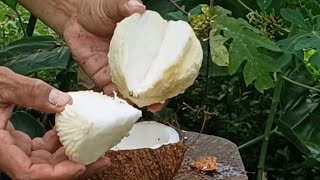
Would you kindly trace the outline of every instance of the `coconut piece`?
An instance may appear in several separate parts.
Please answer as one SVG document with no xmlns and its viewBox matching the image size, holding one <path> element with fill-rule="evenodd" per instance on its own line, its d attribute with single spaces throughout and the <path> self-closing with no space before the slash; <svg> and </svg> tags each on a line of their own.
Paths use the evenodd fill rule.
<svg viewBox="0 0 320 180">
<path fill-rule="evenodd" d="M 168 21 L 162 18 L 157 12 L 148 10 L 143 14 L 134 14 L 126 18 L 117 24 L 110 45 L 108 56 L 112 79 L 122 96 L 128 99 L 139 107 L 147 106 L 156 103 L 164 103 L 166 100 L 184 92 L 187 88 L 193 84 L 198 74 L 202 64 L 203 54 L 201 45 L 190 25 L 184 21 Z"/>
<path fill-rule="evenodd" d="M 56 128 L 60 140 L 66 151 L 66 155 L 72 160 L 87 165 L 93 163 L 99 158 L 104 155 L 104 153 L 117 144 L 127 135 L 136 121 L 142 116 L 142 112 L 128 104 L 127 102 L 117 97 L 117 94 L 113 97 L 108 96 L 92 91 L 80 91 L 76 92 L 68 92 L 71 96 L 73 100 L 72 105 L 66 105 L 64 111 L 56 115 Z"/>
<path fill-rule="evenodd" d="M 158 180 L 170 180 L 176 175 L 181 165 L 187 146 L 186 142 L 180 131 L 160 123 L 153 121 L 145 121 L 143 122 L 136 123 L 130 131 L 130 135 L 122 139 L 122 141 L 106 153 L 106 157 L 110 158 L 111 162 L 111 166 L 107 170 L 98 173 L 88 178 L 88 180 L 107 180 L 111 179 L 140 180 L 149 180 L 153 179 Z"/>
</svg>

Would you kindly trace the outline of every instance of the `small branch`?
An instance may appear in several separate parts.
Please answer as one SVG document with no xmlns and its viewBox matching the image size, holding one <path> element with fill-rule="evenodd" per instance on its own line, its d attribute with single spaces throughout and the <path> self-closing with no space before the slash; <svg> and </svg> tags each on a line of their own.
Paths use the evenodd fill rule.
<svg viewBox="0 0 320 180">
<path fill-rule="evenodd" d="M 239 3 L 244 7 L 251 12 L 255 12 L 253 10 L 240 0 L 237 0 L 238 2 Z"/>
<path fill-rule="evenodd" d="M 265 163 L 268 146 L 270 134 L 271 134 L 271 130 L 275 116 L 277 112 L 277 108 L 280 100 L 280 96 L 282 88 L 283 83 L 283 79 L 281 78 L 277 80 L 276 83 L 273 95 L 272 102 L 270 110 L 270 113 L 267 120 L 265 130 L 262 144 L 261 149 L 258 166 L 258 171 L 257 180 L 263 180 L 264 175 Z"/>
<path fill-rule="evenodd" d="M 188 15 L 188 12 L 187 12 L 181 7 L 173 0 L 169 0 L 175 7 L 183 13 L 183 14 Z"/>
<path fill-rule="evenodd" d="M 312 90 L 317 91 L 315 92 L 320 92 L 320 90 L 316 88 L 303 84 L 293 80 L 285 76 L 282 76 L 282 78 L 291 83 L 299 86 L 302 87 Z"/>
<path fill-rule="evenodd" d="M 263 140 L 264 136 L 265 135 L 261 135 L 257 137 L 239 146 L 238 147 L 239 150 L 241 150 L 245 148 L 249 147 Z M 277 128 L 276 128 L 270 132 L 270 136 L 271 135 L 277 131 Z"/>
<path fill-rule="evenodd" d="M 210 0 L 210 7 L 213 7 L 214 5 L 214 0 Z"/>
</svg>

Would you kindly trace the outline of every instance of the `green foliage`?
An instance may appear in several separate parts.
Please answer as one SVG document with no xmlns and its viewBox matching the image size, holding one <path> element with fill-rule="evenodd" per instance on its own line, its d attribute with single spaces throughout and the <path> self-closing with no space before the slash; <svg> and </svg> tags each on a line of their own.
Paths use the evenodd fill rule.
<svg viewBox="0 0 320 180">
<path fill-rule="evenodd" d="M 242 63 L 246 62 L 243 69 L 243 73 L 246 85 L 252 84 L 255 80 L 255 86 L 258 91 L 262 92 L 267 89 L 273 87 L 273 81 L 269 73 L 281 71 L 279 67 L 273 58 L 264 53 L 261 53 L 258 48 L 265 48 L 271 51 L 279 52 L 280 50 L 278 46 L 273 42 L 264 36 L 260 34 L 258 30 L 254 28 L 248 23 L 242 19 L 236 19 L 227 15 L 224 10 L 220 10 L 220 8 L 215 8 L 216 17 L 214 20 L 213 26 L 216 32 L 222 31 L 223 35 L 227 38 L 232 40 L 231 44 L 229 45 L 230 63 L 228 67 L 230 74 L 234 74 L 238 70 Z"/>
<path fill-rule="evenodd" d="M 42 123 L 37 119 L 28 113 L 24 111 L 15 111 L 12 116 L 11 121 L 16 130 L 22 131 L 23 132 L 30 136 L 32 138 L 38 137 L 42 137 L 46 132 L 46 130 Z"/>
<path fill-rule="evenodd" d="M 16 9 L 17 4 L 17 0 L 1 0 L 4 4 L 8 5 L 10 8 L 15 9 Z"/>
<path fill-rule="evenodd" d="M 26 28 L 30 14 L 26 9 L 19 5 L 17 5 L 15 9 L 9 8 L 4 4 L 0 1 L 0 48 L 2 48 L 15 41 L 18 40 L 24 36 L 23 29 L 24 28 Z M 55 32 L 40 21 L 37 21 L 36 28 L 34 34 L 35 35 L 48 35 L 57 37 L 57 34 Z M 18 21 L 20 16 L 21 21 Z M 7 1 L 11 3 L 11 0 Z M 17 16 L 19 12 L 19 17 Z"/>
<path fill-rule="evenodd" d="M 71 54 L 69 50 L 66 46 L 57 46 L 55 39 L 51 37 L 33 37 L 29 38 L 25 38 L 15 42 L 7 47 L 0 50 L 0 65 L 5 66 L 11 69 L 17 73 L 24 75 L 29 75 L 38 71 L 43 70 L 50 70 L 54 69 L 58 70 L 66 70 L 68 67 L 69 61 L 71 58 Z"/>
<path fill-rule="evenodd" d="M 257 2 L 257 3 L 262 11 L 264 11 L 271 5 L 272 1 L 273 0 L 256 0 Z"/>
</svg>

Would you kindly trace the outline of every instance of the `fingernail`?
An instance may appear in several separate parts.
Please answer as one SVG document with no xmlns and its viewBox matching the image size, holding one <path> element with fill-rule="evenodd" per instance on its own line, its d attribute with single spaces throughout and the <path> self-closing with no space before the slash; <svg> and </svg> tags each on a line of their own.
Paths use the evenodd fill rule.
<svg viewBox="0 0 320 180">
<path fill-rule="evenodd" d="M 128 1 L 128 5 L 130 8 L 134 8 L 141 7 L 145 8 L 145 7 L 142 3 L 137 0 L 130 0 Z"/>
<path fill-rule="evenodd" d="M 62 106 L 66 105 L 66 104 L 71 102 L 71 97 L 66 93 L 60 91 L 56 89 L 52 89 L 49 95 L 49 102 L 54 105 L 57 106 Z"/>
</svg>

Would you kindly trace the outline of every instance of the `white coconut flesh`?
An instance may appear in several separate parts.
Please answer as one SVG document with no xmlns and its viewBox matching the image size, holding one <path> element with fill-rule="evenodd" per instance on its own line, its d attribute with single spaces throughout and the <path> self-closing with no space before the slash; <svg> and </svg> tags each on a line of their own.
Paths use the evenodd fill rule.
<svg viewBox="0 0 320 180">
<path fill-rule="evenodd" d="M 94 162 L 99 158 L 104 155 L 104 153 L 117 144 L 127 135 L 136 121 L 142 116 L 142 112 L 128 104 L 127 102 L 117 97 L 118 96 L 112 97 L 91 91 L 81 91 L 77 92 L 69 92 L 73 99 L 72 105 L 67 105 L 62 113 L 56 115 L 56 127 L 60 141 L 66 150 L 66 155 L 72 160 L 86 165 Z"/>
<path fill-rule="evenodd" d="M 184 21 L 168 21 L 164 19 L 156 12 L 148 10 L 143 14 L 134 14 L 118 23 L 111 41 L 108 56 L 112 79 L 117 86 L 121 94 L 140 107 L 160 102 L 161 104 L 167 99 L 184 92 L 186 88 L 192 85 L 199 72 L 202 63 L 203 53 L 201 45 L 190 25 Z"/>
<path fill-rule="evenodd" d="M 120 143 L 110 149 L 115 151 L 124 150 L 133 150 L 147 148 L 152 149 L 156 149 L 160 147 L 165 145 L 179 143 L 177 142 L 181 141 L 181 137 L 177 131 L 173 128 L 163 124 L 153 121 L 146 121 L 142 122 L 136 123 L 130 131 L 128 136 L 122 139 Z"/>
</svg>

